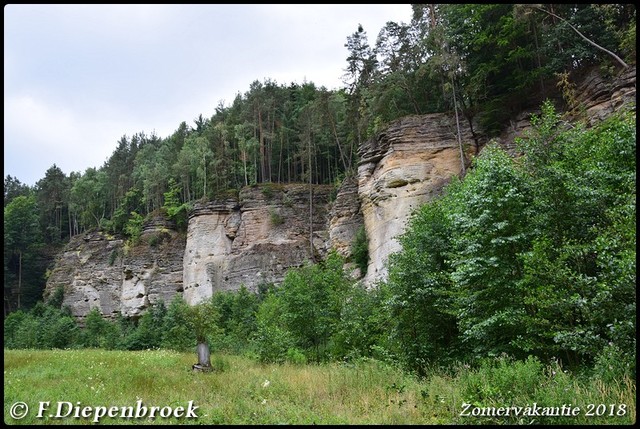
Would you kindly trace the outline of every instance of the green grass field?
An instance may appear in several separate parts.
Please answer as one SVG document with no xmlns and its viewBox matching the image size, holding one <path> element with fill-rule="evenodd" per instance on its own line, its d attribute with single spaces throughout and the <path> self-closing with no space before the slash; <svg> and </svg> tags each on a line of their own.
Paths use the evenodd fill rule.
<svg viewBox="0 0 640 429">
<path fill-rule="evenodd" d="M 352 365 L 332 364 L 310 365 L 264 365 L 245 357 L 213 354 L 212 361 L 218 372 L 196 373 L 190 369 L 196 358 L 195 354 L 173 352 L 164 350 L 134 352 L 87 349 L 77 350 L 4 350 L 4 419 L 6 424 L 93 424 L 97 414 L 113 407 L 116 416 L 122 408 L 133 407 L 122 418 L 100 417 L 98 422 L 107 424 L 434 424 L 529 423 L 608 424 L 630 424 L 635 422 L 635 383 L 624 379 L 612 386 L 581 383 L 568 377 L 557 379 L 551 377 L 529 382 L 540 386 L 532 392 L 519 392 L 514 385 L 509 402 L 496 386 L 493 396 L 487 392 L 485 404 L 475 403 L 474 407 L 513 406 L 544 405 L 558 407 L 570 402 L 581 409 L 579 415 L 552 420 L 544 417 L 505 417 L 461 416 L 464 402 L 477 386 L 482 390 L 482 375 L 469 370 L 452 376 L 435 374 L 425 380 L 419 380 L 381 363 L 369 361 Z M 178 407 L 188 408 L 189 400 L 196 407 L 195 418 L 161 417 L 159 413 L 169 413 L 167 406 L 180 414 Z M 147 418 L 127 418 L 128 413 L 135 413 L 138 404 L 147 408 Z M 25 411 L 19 401 L 30 409 L 22 419 L 11 418 Z M 155 418 L 148 418 L 151 407 L 160 407 Z M 586 416 L 588 404 L 593 404 L 593 417 Z M 40 411 L 43 402 L 49 402 L 48 409 Z M 55 417 L 59 406 L 61 418 Z M 84 412 L 87 417 L 73 417 Z M 107 407 L 101 411 L 96 407 Z"/>
</svg>

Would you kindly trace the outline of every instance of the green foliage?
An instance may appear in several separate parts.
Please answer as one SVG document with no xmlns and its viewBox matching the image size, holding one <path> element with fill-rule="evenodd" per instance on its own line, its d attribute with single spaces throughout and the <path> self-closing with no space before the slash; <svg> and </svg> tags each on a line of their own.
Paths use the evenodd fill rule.
<svg viewBox="0 0 640 429">
<path fill-rule="evenodd" d="M 4 180 L 4 207 L 6 207 L 15 197 L 20 196 L 27 196 L 33 191 L 28 185 L 24 184 L 16 177 L 12 177 L 11 175 L 7 175 Z"/>
<path fill-rule="evenodd" d="M 39 180 L 36 184 L 36 192 L 37 210 L 33 214 L 39 214 L 39 222 L 44 242 L 48 244 L 58 244 L 69 235 L 69 230 L 64 222 L 68 217 L 68 207 L 70 183 L 69 179 L 55 163 L 45 173 L 45 177 Z"/>
<path fill-rule="evenodd" d="M 156 247 L 160 244 L 162 243 L 163 238 L 163 234 L 161 233 L 156 233 L 152 235 L 151 235 L 148 240 L 148 245 L 151 247 Z"/>
<path fill-rule="evenodd" d="M 523 333 L 524 306 L 521 299 L 522 294 L 514 280 L 522 275 L 522 263 L 517 256 L 527 250 L 532 234 L 529 225 L 532 197 L 530 188 L 524 176 L 516 167 L 514 162 L 504 151 L 494 146 L 488 146 L 476 160 L 474 170 L 452 194 L 453 211 L 448 215 L 451 222 L 452 239 L 451 268 L 450 278 L 456 286 L 457 298 L 455 302 L 456 316 L 463 343 L 468 344 L 477 355 L 497 355 L 503 352 L 511 354 L 518 352 L 511 347 L 511 341 Z"/>
<path fill-rule="evenodd" d="M 100 223 L 100 227 L 105 230 L 115 233 L 121 233 L 125 232 L 125 228 L 132 212 L 141 213 L 141 192 L 136 188 L 134 187 L 129 189 L 122 198 L 119 205 L 114 211 L 110 219 L 102 219 Z"/>
<path fill-rule="evenodd" d="M 303 365 L 307 363 L 307 359 L 303 352 L 302 353 L 299 349 L 293 348 L 291 348 L 287 350 L 287 352 L 286 361 L 293 364 L 299 365 Z"/>
<path fill-rule="evenodd" d="M 162 347 L 178 351 L 192 351 L 196 345 L 195 339 L 189 323 L 189 307 L 181 295 L 176 295 L 169 304 L 165 318 L 163 322 L 162 329 L 164 333 L 161 345 Z"/>
<path fill-rule="evenodd" d="M 329 359 L 335 351 L 334 337 L 337 333 L 340 323 L 340 316 L 344 302 L 350 288 L 351 282 L 342 270 L 343 260 L 333 252 L 322 265 L 307 265 L 301 268 L 289 270 L 281 286 L 267 296 L 260 306 L 257 315 L 257 326 L 256 345 L 259 358 L 266 362 L 285 362 L 289 349 L 297 349 L 311 361 L 323 361 Z"/>
<path fill-rule="evenodd" d="M 198 343 L 213 342 L 222 332 L 222 331 L 218 324 L 219 318 L 219 314 L 215 305 L 212 299 L 210 299 L 189 307 L 188 308 L 188 319 L 194 335 Z"/>
<path fill-rule="evenodd" d="M 367 272 L 369 260 L 368 244 L 368 240 L 365 229 L 363 224 L 358 230 L 351 246 L 351 252 L 353 260 L 359 268 L 362 275 L 364 276 Z"/>
<path fill-rule="evenodd" d="M 61 349 L 75 346 L 78 335 L 78 328 L 74 318 L 67 311 L 39 302 L 27 313 L 20 310 L 10 314 L 5 320 L 4 327 L 4 346 L 11 349 L 28 348 L 41 348 L 46 349 L 57 348 Z"/>
<path fill-rule="evenodd" d="M 569 364 L 593 363 L 607 344 L 630 353 L 635 347 L 635 122 L 632 115 L 614 117 L 587 131 L 578 126 L 566 130 L 550 103 L 544 103 L 542 117 L 533 117 L 533 132 L 519 143 L 524 155 L 515 161 L 495 146 L 485 148 L 464 181 L 450 185 L 444 195 L 421 208 L 413 218 L 405 235 L 400 240 L 404 250 L 392 257 L 388 284 L 391 296 L 387 303 L 394 322 L 393 334 L 400 347 L 402 359 L 409 368 L 422 372 L 429 362 L 451 359 L 475 359 L 506 354 L 522 359 L 531 354 L 546 359 L 557 356 Z"/>
<path fill-rule="evenodd" d="M 256 317 L 259 304 L 259 296 L 248 291 L 243 284 L 238 291 L 232 292 L 226 292 L 220 291 L 213 294 L 212 301 L 220 316 L 218 323 L 223 333 L 213 345 L 218 350 L 225 350 L 231 352 L 238 353 L 250 350 L 252 343 L 251 341 L 257 329 Z"/>
<path fill-rule="evenodd" d="M 163 327 L 167 310 L 163 302 L 161 301 L 151 306 L 138 320 L 136 328 L 126 337 L 125 348 L 128 350 L 142 350 L 159 348 L 162 343 L 164 332 Z"/>
<path fill-rule="evenodd" d="M 43 239 L 38 220 L 38 207 L 35 195 L 31 194 L 27 196 L 21 195 L 14 197 L 4 209 L 4 249 L 5 297 L 8 301 L 9 308 L 18 308 L 29 307 L 35 304 L 42 291 L 42 286 L 44 270 L 38 265 L 39 251 L 43 244 Z"/>
<path fill-rule="evenodd" d="M 113 249 L 109 256 L 109 261 L 108 261 L 110 266 L 114 266 L 112 265 L 116 262 L 115 261 L 119 255 L 119 251 L 117 249 Z"/>
<path fill-rule="evenodd" d="M 278 226 L 284 224 L 285 221 L 284 216 L 282 216 L 279 212 L 272 208 L 270 208 L 269 211 L 269 215 L 270 221 L 273 226 Z"/>
<path fill-rule="evenodd" d="M 142 233 L 142 229 L 144 221 L 144 217 L 134 211 L 135 212 L 131 212 L 131 217 L 127 221 L 124 227 L 124 233 L 128 235 L 131 244 L 136 244 L 139 240 Z"/>
<path fill-rule="evenodd" d="M 279 295 L 283 306 L 283 320 L 286 327 L 296 340 L 296 345 L 302 350 L 306 351 L 309 358 L 314 361 L 326 360 L 330 354 L 330 340 L 336 329 L 345 296 L 349 288 L 350 282 L 342 270 L 343 260 L 333 252 L 322 265 L 309 265 L 297 270 L 289 270 L 279 291 Z"/>
<path fill-rule="evenodd" d="M 538 387 L 537 383 L 543 374 L 544 367 L 538 359 L 531 356 L 523 361 L 517 361 L 505 355 L 496 358 L 482 359 L 478 369 L 474 371 L 463 372 L 461 378 L 463 398 L 465 402 L 481 407 L 493 403 L 510 403 L 516 394 L 533 395 Z"/>
<path fill-rule="evenodd" d="M 274 197 L 275 193 L 275 187 L 273 183 L 269 182 L 263 184 L 260 188 L 262 193 L 267 200 L 271 200 Z"/>
<path fill-rule="evenodd" d="M 3 330 L 4 328 L 4 339 L 3 343 L 5 348 L 25 348 L 30 346 L 24 344 L 25 338 L 20 331 L 22 326 L 31 323 L 29 313 L 22 310 L 18 310 L 11 313 L 4 319 Z"/>
<path fill-rule="evenodd" d="M 351 361 L 366 357 L 382 358 L 380 352 L 389 346 L 387 340 L 389 321 L 390 316 L 385 307 L 387 296 L 387 289 L 383 286 L 369 290 L 357 283 L 350 286 L 344 297 L 339 319 L 331 339 L 332 345 L 332 356 L 336 359 Z"/>
<path fill-rule="evenodd" d="M 47 304 L 54 308 L 61 308 L 64 298 L 64 286 L 58 286 L 50 296 L 46 303 Z"/>
<path fill-rule="evenodd" d="M 218 354 L 214 354 L 211 359 L 211 370 L 218 373 L 228 371 L 231 367 L 229 360 L 225 357 Z"/>
<path fill-rule="evenodd" d="M 197 423 L 207 425 L 349 424 L 362 425 L 472 425 L 478 424 L 509 425 L 539 424 L 548 425 L 632 425 L 636 420 L 635 379 L 625 378 L 614 384 L 606 384 L 596 376 L 587 378 L 568 372 L 553 362 L 542 364 L 534 359 L 521 362 L 500 358 L 476 368 L 459 366 L 455 372 L 435 370 L 423 378 L 417 378 L 375 360 L 362 360 L 346 364 L 327 363 L 307 365 L 287 364 L 283 365 L 265 364 L 243 356 L 212 354 L 212 367 L 219 370 L 210 376 L 192 373 L 193 354 L 159 350 L 133 352 L 86 349 L 82 350 L 4 350 L 4 400 L 6 409 L 19 400 L 36 404 L 40 397 L 55 398 L 67 396 L 71 403 L 108 403 L 116 398 L 123 404 L 136 404 L 137 398 L 144 398 L 145 404 L 185 404 L 198 397 Z M 581 407 L 576 416 L 557 417 L 510 415 L 494 416 L 462 415 L 465 399 L 483 397 L 482 405 L 496 407 L 532 407 L 535 402 L 539 413 L 543 407 Z M 19 422 L 26 424 L 58 423 L 91 424 L 91 418 L 46 419 L 37 418 L 34 411 Z M 588 416 L 588 404 L 605 404 L 606 408 L 602 416 Z M 132 424 L 131 418 L 111 418 L 105 415 L 99 424 Z M 170 417 L 162 420 L 166 424 L 186 424 L 187 420 Z M 483 381 L 497 384 L 494 389 Z M 522 371 L 521 378 L 514 370 Z"/>
<path fill-rule="evenodd" d="M 261 362 L 276 363 L 282 363 L 286 361 L 288 350 L 295 348 L 295 339 L 292 334 L 286 329 L 283 312 L 284 304 L 280 296 L 275 293 L 270 293 L 264 300 L 259 307 L 256 318 L 257 328 L 255 336 L 255 345 L 258 358 Z"/>
<path fill-rule="evenodd" d="M 186 230 L 188 219 L 188 213 L 191 208 L 191 205 L 187 203 L 181 203 L 180 198 L 181 188 L 172 177 L 169 181 L 169 190 L 164 193 L 164 203 L 163 207 L 170 219 L 175 221 L 177 229 L 181 231 Z"/>
<path fill-rule="evenodd" d="M 98 307 L 93 307 L 89 312 L 85 318 L 84 323 L 84 328 L 82 331 L 82 345 L 85 347 L 101 347 L 106 345 L 109 334 L 109 322 L 104 319 Z"/>
<path fill-rule="evenodd" d="M 602 380 L 606 385 L 614 385 L 621 382 L 626 378 L 636 378 L 636 349 L 634 348 L 632 353 L 625 352 L 619 347 L 611 343 L 604 347 L 600 353 L 596 357 L 592 377 Z"/>
<path fill-rule="evenodd" d="M 69 209 L 78 222 L 80 230 L 88 230 L 99 227 L 105 216 L 106 212 L 107 177 L 105 171 L 92 168 L 88 168 L 83 175 L 75 179 L 70 191 L 69 202 Z"/>
<path fill-rule="evenodd" d="M 413 216 L 405 234 L 400 237 L 403 251 L 391 256 L 388 286 L 390 295 L 387 305 L 393 321 L 395 338 L 401 351 L 400 355 L 408 368 L 422 372 L 429 361 L 451 358 L 458 355 L 460 349 L 459 330 L 456 321 L 455 305 L 456 299 L 455 285 L 450 276 L 452 268 L 449 256 L 453 249 L 451 238 L 453 233 L 452 222 L 448 215 L 451 197 L 446 196 L 422 206 Z"/>
</svg>

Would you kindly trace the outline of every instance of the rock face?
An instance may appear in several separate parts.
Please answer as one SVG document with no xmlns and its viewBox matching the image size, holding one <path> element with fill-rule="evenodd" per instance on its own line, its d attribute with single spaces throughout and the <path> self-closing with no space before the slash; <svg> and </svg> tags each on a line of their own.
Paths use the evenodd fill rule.
<svg viewBox="0 0 640 429">
<path fill-rule="evenodd" d="M 364 224 L 364 220 L 360 208 L 357 177 L 349 177 L 344 180 L 339 189 L 337 195 L 330 212 L 328 229 L 329 233 L 329 240 L 327 244 L 327 250 L 332 249 L 345 258 L 349 258 L 352 254 L 352 244 L 359 229 Z"/>
<path fill-rule="evenodd" d="M 620 110 L 634 106 L 636 99 L 636 66 L 632 64 L 629 68 L 620 70 L 609 76 L 604 76 L 598 67 L 592 68 L 579 78 L 574 86 L 575 97 L 574 104 L 580 107 L 569 112 L 566 118 L 569 121 L 582 121 L 589 127 L 593 126 Z M 522 112 L 510 121 L 510 126 L 504 129 L 497 141 L 511 156 L 518 156 L 515 142 L 515 138 L 525 136 L 527 131 L 531 128 L 531 114 L 540 115 L 541 109 L 537 108 Z M 558 99 L 556 104 L 563 104 Z"/>
<path fill-rule="evenodd" d="M 315 260 L 324 256 L 328 236 L 326 222 L 328 214 L 328 198 L 332 187 L 315 185 L 311 188 L 313 193 L 313 205 L 309 204 L 310 190 L 308 185 L 299 184 L 279 185 L 267 185 L 245 188 L 240 193 L 239 198 L 196 206 L 190 216 L 183 264 L 184 296 L 188 304 L 195 304 L 211 296 L 215 291 L 236 290 L 245 285 L 249 290 L 256 291 L 261 284 L 281 282 L 288 268 L 302 266 L 307 260 Z M 308 226 L 312 218 L 313 230 Z"/>
<path fill-rule="evenodd" d="M 587 120 L 587 125 L 591 126 L 605 119 L 615 112 L 636 102 L 636 66 L 634 65 L 613 73 L 613 76 L 603 76 L 601 71 L 597 68 L 592 68 L 576 86 L 576 102 L 584 112 Z"/>
<path fill-rule="evenodd" d="M 182 293 L 188 303 L 194 304 L 211 296 L 215 291 L 239 289 L 243 285 L 255 292 L 261 284 L 282 282 L 287 269 L 322 259 L 332 249 L 348 259 L 352 254 L 351 246 L 360 227 L 364 225 L 368 237 L 369 263 L 363 282 L 370 287 L 387 276 L 387 262 L 390 254 L 400 250 L 398 236 L 404 232 L 411 213 L 422 204 L 437 195 L 453 176 L 461 173 L 460 153 L 454 116 L 449 114 L 429 114 L 418 116 L 408 116 L 393 122 L 382 132 L 361 146 L 357 176 L 345 179 L 334 201 L 330 202 L 331 186 L 313 185 L 310 205 L 310 186 L 303 184 L 274 185 L 270 184 L 244 188 L 236 198 L 196 205 L 190 216 L 186 235 L 177 233 L 172 224 L 160 215 L 146 222 L 139 246 L 127 248 L 122 239 L 95 232 L 74 237 L 59 256 L 47 282 L 46 294 L 52 293 L 59 285 L 65 288 L 64 304 L 70 306 L 74 315 L 81 319 L 94 307 L 98 307 L 104 316 L 114 317 L 117 313 L 134 318 L 158 300 L 170 301 L 174 295 Z M 576 86 L 577 101 L 585 108 L 578 115 L 590 125 L 635 102 L 635 65 L 606 79 L 594 68 Z M 514 140 L 530 128 L 530 111 L 516 116 L 497 140 L 511 155 L 516 155 Z M 466 121 L 461 121 L 461 137 L 468 165 L 476 144 Z M 353 277 L 360 277 L 355 269 Z"/>
<path fill-rule="evenodd" d="M 401 249 L 397 237 L 405 230 L 407 221 L 412 211 L 438 193 L 451 177 L 461 173 L 460 149 L 457 138 L 455 117 L 445 114 L 430 114 L 418 116 L 408 116 L 394 122 L 383 132 L 363 145 L 360 150 L 361 159 L 358 170 L 358 192 L 362 207 L 365 228 L 369 241 L 369 263 L 364 282 L 371 287 L 377 280 L 385 279 L 387 274 L 386 263 L 390 254 Z M 474 145 L 471 130 L 460 121 L 463 146 L 468 148 Z"/>
<path fill-rule="evenodd" d="M 50 293 L 62 285 L 65 291 L 63 305 L 69 306 L 74 316 L 82 320 L 92 308 L 97 307 L 105 317 L 114 317 L 118 314 L 128 317 L 138 317 L 147 307 L 161 300 L 167 303 L 178 293 L 182 292 L 182 261 L 185 240 L 183 235 L 176 232 L 171 224 L 157 217 L 146 224 L 138 245 L 127 248 L 123 240 L 101 232 L 86 233 L 73 237 L 64 250 L 58 257 L 54 267 L 48 279 L 45 294 Z"/>
<path fill-rule="evenodd" d="M 47 292 L 51 293 L 59 287 L 64 287 L 64 305 L 70 306 L 73 316 L 83 318 L 92 308 L 97 307 L 104 316 L 111 317 L 120 312 L 120 298 L 122 294 L 122 258 L 123 240 L 100 233 L 89 233 L 73 237 L 67 245 L 62 253 L 58 255 L 55 266 L 47 281 Z"/>
</svg>

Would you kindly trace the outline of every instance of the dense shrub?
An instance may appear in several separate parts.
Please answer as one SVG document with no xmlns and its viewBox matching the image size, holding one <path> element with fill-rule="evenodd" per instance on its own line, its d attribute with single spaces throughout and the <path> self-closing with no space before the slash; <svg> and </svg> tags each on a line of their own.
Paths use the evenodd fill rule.
<svg viewBox="0 0 640 429">
<path fill-rule="evenodd" d="M 635 121 L 632 114 L 615 116 L 588 131 L 579 125 L 567 129 L 550 103 L 544 103 L 542 116 L 532 118 L 533 131 L 519 143 L 523 156 L 513 159 L 493 144 L 485 148 L 463 181 L 451 183 L 443 196 L 425 205 L 415 214 L 405 234 L 401 237 L 402 251 L 391 258 L 389 283 L 391 294 L 388 304 L 394 323 L 393 333 L 402 349 L 400 353 L 409 368 L 420 371 L 433 360 L 476 360 L 505 353 L 523 359 L 532 354 L 546 360 L 556 356 L 569 365 L 592 364 L 606 345 L 614 346 L 628 354 L 635 354 Z"/>
</svg>

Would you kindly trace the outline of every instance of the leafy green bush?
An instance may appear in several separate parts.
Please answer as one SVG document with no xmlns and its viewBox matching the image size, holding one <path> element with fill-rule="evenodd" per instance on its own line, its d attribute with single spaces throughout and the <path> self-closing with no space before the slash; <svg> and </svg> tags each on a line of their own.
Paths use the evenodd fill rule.
<svg viewBox="0 0 640 429">
<path fill-rule="evenodd" d="M 256 318 L 259 302 L 259 296 L 248 291 L 243 284 L 238 291 L 221 291 L 213 294 L 212 300 L 220 316 L 219 321 L 219 326 L 224 332 L 213 345 L 218 350 L 225 350 L 230 352 L 239 353 L 249 350 L 251 347 L 251 341 L 257 329 Z"/>
<path fill-rule="evenodd" d="M 188 214 L 192 207 L 189 203 L 182 203 L 180 199 L 181 190 L 181 186 L 178 185 L 172 177 L 168 184 L 169 190 L 164 193 L 164 202 L 163 207 L 170 219 L 172 219 L 176 224 L 177 231 L 185 231 L 188 224 Z"/>
<path fill-rule="evenodd" d="M 388 346 L 387 341 L 388 333 L 385 329 L 389 322 L 389 315 L 385 306 L 387 288 L 381 287 L 368 290 L 361 284 L 355 284 L 349 288 L 344 297 L 339 320 L 331 339 L 332 346 L 331 353 L 334 358 L 344 361 L 356 360 L 361 357 L 368 357 L 373 355 L 376 348 Z"/>
<path fill-rule="evenodd" d="M 307 363 L 307 359 L 303 352 L 296 348 L 291 348 L 287 350 L 287 354 L 286 361 L 293 364 L 302 365 Z"/>
<path fill-rule="evenodd" d="M 16 348 L 24 348 L 22 345 L 23 338 L 20 331 L 22 326 L 27 324 L 30 317 L 28 313 L 22 310 L 18 310 L 11 313 L 4 319 L 3 331 L 4 329 L 4 347 L 11 349 Z"/>
<path fill-rule="evenodd" d="M 164 334 L 162 340 L 162 347 L 168 348 L 178 351 L 192 351 L 196 345 L 196 341 L 189 323 L 189 309 L 188 305 L 182 296 L 176 295 L 169 304 L 163 325 L 163 330 Z"/>
<path fill-rule="evenodd" d="M 28 313 L 20 310 L 10 314 L 5 320 L 4 327 L 4 347 L 9 348 L 35 348 L 46 349 L 57 348 L 61 349 L 76 346 L 79 329 L 75 320 L 67 310 L 63 310 L 39 301 Z"/>
<path fill-rule="evenodd" d="M 139 240 L 142 233 L 142 228 L 144 221 L 144 217 L 136 212 L 132 211 L 129 217 L 124 226 L 124 233 L 129 237 L 131 244 L 136 244 Z"/>
<path fill-rule="evenodd" d="M 392 315 L 393 335 L 400 346 L 398 351 L 409 368 L 419 371 L 434 360 L 476 360 L 505 353 L 521 360 L 532 354 L 546 360 L 557 356 L 570 366 L 593 363 L 606 345 L 612 344 L 630 355 L 635 348 L 635 120 L 632 113 L 615 116 L 588 130 L 580 126 L 566 128 L 550 103 L 544 103 L 541 117 L 532 117 L 533 130 L 518 144 L 524 155 L 515 160 L 494 144 L 485 147 L 464 180 L 451 182 L 443 195 L 420 208 L 401 239 L 402 251 L 391 257 L 388 285 L 391 293 L 387 305 Z"/>
<path fill-rule="evenodd" d="M 269 199 L 269 200 L 273 198 L 275 194 L 275 186 L 274 184 L 270 182 L 266 182 L 261 185 L 260 188 L 265 198 Z"/>
<path fill-rule="evenodd" d="M 544 373 L 542 363 L 536 358 L 532 356 L 523 361 L 518 361 L 504 355 L 497 358 L 488 358 L 482 360 L 478 369 L 464 372 L 461 377 L 463 397 L 464 401 L 479 406 L 485 406 L 498 403 L 509 404 L 515 396 L 529 396 L 534 394 L 539 387 L 539 382 Z"/>
<path fill-rule="evenodd" d="M 351 247 L 351 252 L 353 260 L 359 268 L 362 275 L 364 276 L 367 271 L 369 259 L 368 246 L 368 240 L 364 226 L 361 226 L 358 230 L 355 237 Z"/>
<path fill-rule="evenodd" d="M 276 363 L 282 363 L 286 361 L 287 351 L 295 347 L 295 340 L 293 336 L 285 327 L 285 322 L 283 313 L 284 305 L 280 297 L 274 293 L 270 293 L 261 304 L 257 313 L 257 330 L 254 339 L 257 357 L 261 362 Z"/>
<path fill-rule="evenodd" d="M 84 323 L 84 328 L 81 335 L 81 344 L 85 347 L 99 347 L 106 342 L 106 338 L 109 334 L 109 322 L 103 319 L 101 312 L 97 307 L 93 307 L 89 312 L 85 318 Z"/>
<path fill-rule="evenodd" d="M 162 300 L 149 308 L 140 318 L 137 322 L 136 328 L 126 337 L 126 349 L 131 350 L 142 350 L 159 348 L 162 343 L 164 332 L 163 330 L 164 320 L 167 310 Z"/>
<path fill-rule="evenodd" d="M 635 378 L 635 368 L 636 364 L 635 353 L 625 353 L 617 346 L 612 344 L 605 347 L 596 357 L 593 372 L 594 377 L 601 380 L 610 385 L 620 383 L 626 378 Z"/>
<path fill-rule="evenodd" d="M 285 220 L 284 218 L 279 212 L 272 208 L 270 208 L 269 211 L 269 215 L 271 223 L 274 226 L 278 226 L 284 224 Z"/>
</svg>

